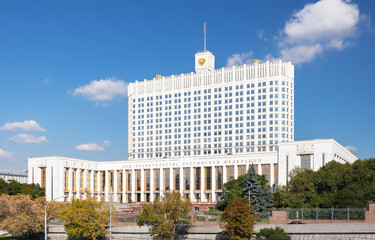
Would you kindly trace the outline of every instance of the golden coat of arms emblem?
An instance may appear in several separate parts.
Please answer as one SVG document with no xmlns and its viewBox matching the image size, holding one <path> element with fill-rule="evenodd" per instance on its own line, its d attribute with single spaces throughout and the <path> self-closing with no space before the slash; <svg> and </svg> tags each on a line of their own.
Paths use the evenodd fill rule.
<svg viewBox="0 0 375 240">
<path fill-rule="evenodd" d="M 202 67 L 204 65 L 205 61 L 205 59 L 204 58 L 200 58 L 198 61 L 198 62 Z"/>
</svg>

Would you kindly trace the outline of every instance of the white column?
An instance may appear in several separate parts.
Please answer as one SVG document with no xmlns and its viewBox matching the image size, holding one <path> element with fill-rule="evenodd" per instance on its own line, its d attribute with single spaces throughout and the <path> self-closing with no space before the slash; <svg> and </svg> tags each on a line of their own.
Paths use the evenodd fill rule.
<svg viewBox="0 0 375 240">
<path fill-rule="evenodd" d="M 99 171 L 97 171 L 97 177 L 98 175 L 97 182 L 98 182 L 97 187 L 97 194 L 98 192 L 97 196 L 97 200 L 100 201 L 100 197 L 101 183 L 101 172 Z"/>
<path fill-rule="evenodd" d="M 234 166 L 234 179 L 238 179 L 238 165 L 236 164 L 234 164 L 233 168 Z"/>
<path fill-rule="evenodd" d="M 227 165 L 223 165 L 223 184 L 227 182 L 227 176 L 226 169 L 227 171 L 226 166 Z"/>
<path fill-rule="evenodd" d="M 122 191 L 123 197 L 123 201 L 125 204 L 126 200 L 126 172 L 124 168 L 123 170 L 123 177 L 122 182 L 123 180 L 123 184 L 122 187 L 123 185 Z"/>
<path fill-rule="evenodd" d="M 170 173 L 170 192 L 173 192 L 174 190 L 174 168 L 169 168 L 170 170 L 169 169 Z"/>
<path fill-rule="evenodd" d="M 84 195 L 84 199 L 88 198 L 87 197 L 86 194 L 87 188 L 88 190 L 87 184 L 88 186 L 87 179 L 88 171 L 89 170 L 85 169 L 84 170 L 83 179 L 84 177 L 83 183 L 83 187 L 85 191 Z"/>
<path fill-rule="evenodd" d="M 183 195 L 184 184 L 183 171 L 183 167 L 180 167 L 179 170 L 180 175 L 179 173 L 180 181 L 180 190 L 179 190 L 182 197 Z"/>
<path fill-rule="evenodd" d="M 114 179 L 113 178 L 114 182 L 114 189 L 112 189 L 113 202 L 116 202 L 117 204 L 118 200 L 117 194 L 118 186 L 117 170 L 118 169 L 114 169 L 114 173 L 113 177 Z"/>
<path fill-rule="evenodd" d="M 200 192 L 201 196 L 201 202 L 206 202 L 206 199 L 204 191 L 205 187 L 204 171 L 204 167 L 202 165 L 201 168 L 200 180 L 201 190 Z"/>
<path fill-rule="evenodd" d="M 246 173 L 245 173 L 246 175 L 249 171 L 249 164 L 244 165 L 246 166 Z"/>
<path fill-rule="evenodd" d="M 81 182 L 80 175 L 81 177 L 80 173 L 81 169 L 79 168 L 77 168 L 76 173 L 76 186 L 77 196 L 76 194 L 77 199 L 80 199 L 80 183 Z"/>
<path fill-rule="evenodd" d="M 160 199 L 163 195 L 164 197 L 164 175 L 163 168 L 160 168 Z"/>
<path fill-rule="evenodd" d="M 258 166 L 258 174 L 261 175 L 262 175 L 262 171 L 261 164 L 257 164 Z"/>
<path fill-rule="evenodd" d="M 152 167 L 150 170 L 150 202 L 153 202 L 154 200 L 154 194 L 153 196 L 154 192 L 153 194 L 154 188 L 154 171 Z"/>
<path fill-rule="evenodd" d="M 94 187 L 94 172 L 96 171 L 92 170 L 91 171 L 90 183 L 89 183 L 90 185 L 91 197 L 95 196 L 94 195 L 95 190 Z"/>
<path fill-rule="evenodd" d="M 194 178 L 194 169 L 191 165 L 190 170 L 190 198 L 191 202 L 196 202 L 196 201 L 193 189 L 194 189 L 194 181 L 195 183 Z"/>
<path fill-rule="evenodd" d="M 105 186 L 104 190 L 105 194 L 104 200 L 105 202 L 109 202 L 110 199 L 109 198 L 110 187 L 109 180 L 109 171 L 107 170 L 105 170 Z"/>
<path fill-rule="evenodd" d="M 72 199 L 72 190 L 73 186 L 72 181 L 73 180 L 72 177 L 72 168 L 69 168 L 68 179 L 69 179 L 68 183 L 69 189 L 69 194 L 68 198 L 70 202 Z"/>
<path fill-rule="evenodd" d="M 274 164 L 272 163 L 270 163 L 270 186 L 271 188 L 274 183 Z"/>
<path fill-rule="evenodd" d="M 216 200 L 216 196 L 215 192 L 216 188 L 216 175 L 215 166 L 212 166 L 211 169 L 212 172 L 211 173 L 212 181 L 211 179 L 212 183 L 212 202 L 215 202 Z"/>
<path fill-rule="evenodd" d="M 141 184 L 140 182 L 141 186 L 141 202 L 144 202 L 145 201 L 144 196 L 144 169 L 141 169 L 140 174 L 141 174 L 140 178 L 141 180 Z"/>
<path fill-rule="evenodd" d="M 132 202 L 135 202 L 135 173 L 134 168 L 132 168 L 131 173 L 131 186 L 132 184 L 131 198 Z"/>
</svg>

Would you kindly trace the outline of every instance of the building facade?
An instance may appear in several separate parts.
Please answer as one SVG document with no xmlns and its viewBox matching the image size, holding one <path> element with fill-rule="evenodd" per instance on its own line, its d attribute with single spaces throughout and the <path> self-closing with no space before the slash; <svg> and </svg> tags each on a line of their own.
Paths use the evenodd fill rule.
<svg viewBox="0 0 375 240">
<path fill-rule="evenodd" d="M 288 172 L 297 167 L 316 170 L 329 161 L 354 162 L 357 158 L 333 139 L 302 141 L 294 141 L 294 68 L 291 63 L 282 61 L 261 63 L 256 60 L 251 64 L 215 69 L 215 57 L 210 51 L 196 53 L 195 60 L 195 72 L 167 77 L 158 76 L 153 79 L 129 84 L 128 133 L 128 161 L 98 162 L 62 157 L 28 158 L 29 183 L 38 183 L 46 189 L 46 195 L 49 200 L 66 196 L 65 201 L 77 198 L 84 198 L 86 192 L 100 200 L 122 203 L 143 202 L 151 202 L 170 191 L 178 191 L 193 202 L 205 202 L 212 203 L 220 200 L 223 184 L 244 174 L 252 167 L 258 174 L 265 175 L 270 187 L 288 182 Z"/>
<path fill-rule="evenodd" d="M 129 84 L 128 119 L 128 159 L 158 159 L 178 157 L 207 156 L 217 156 L 229 154 L 258 153 L 276 152 L 278 142 L 294 141 L 294 66 L 289 62 L 279 61 L 249 64 L 218 69 L 214 68 L 214 55 L 208 51 L 197 53 L 195 59 L 195 72 L 191 73 L 165 77 L 158 76 L 151 80 L 146 80 Z"/>
<path fill-rule="evenodd" d="M 28 181 L 28 176 L 27 172 L 25 172 L 6 170 L 0 169 L 0 178 L 4 180 L 8 183 L 13 182 L 11 181 L 16 181 L 20 183 L 27 183 Z"/>
</svg>

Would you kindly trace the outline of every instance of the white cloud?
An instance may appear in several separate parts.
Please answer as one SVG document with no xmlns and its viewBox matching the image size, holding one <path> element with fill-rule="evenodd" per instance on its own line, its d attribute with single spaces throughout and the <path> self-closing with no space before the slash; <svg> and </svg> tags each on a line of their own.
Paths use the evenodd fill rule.
<svg viewBox="0 0 375 240">
<path fill-rule="evenodd" d="M 74 148 L 77 150 L 84 151 L 105 151 L 104 147 L 101 146 L 96 143 L 87 143 L 89 144 L 84 144 L 78 145 Z"/>
<path fill-rule="evenodd" d="M 12 162 L 18 161 L 13 157 L 13 153 L 8 152 L 4 150 L 1 147 L 0 150 L 0 160 L 6 160 Z"/>
<path fill-rule="evenodd" d="M 15 122 L 9 123 L 9 122 L 4 125 L 5 126 L 0 127 L 0 130 L 4 130 L 13 131 L 17 130 L 30 131 L 41 132 L 45 132 L 46 130 L 40 127 L 38 123 L 36 121 L 32 120 L 27 120 L 29 121 L 19 122 Z"/>
<path fill-rule="evenodd" d="M 264 35 L 264 30 L 262 29 L 260 30 L 259 30 L 257 34 L 258 38 L 263 40 L 266 41 L 267 41 L 267 39 Z"/>
<path fill-rule="evenodd" d="M 85 97 L 90 100 L 95 101 L 110 101 L 118 97 L 122 97 L 126 96 L 127 90 L 127 83 L 123 81 L 119 80 L 115 78 L 108 78 L 106 79 L 94 80 L 90 82 L 90 84 L 85 85 L 75 89 L 72 94 L 74 96 L 81 96 Z M 70 91 L 67 92 L 70 93 Z"/>
<path fill-rule="evenodd" d="M 251 63 L 251 59 L 250 58 L 253 54 L 253 52 L 251 51 L 247 53 L 238 54 L 234 54 L 227 59 L 227 62 L 226 66 L 231 66 L 238 65 L 247 64 Z"/>
<path fill-rule="evenodd" d="M 12 141 L 14 141 L 13 142 L 22 144 L 23 143 L 35 143 L 40 144 L 38 143 L 48 142 L 45 136 L 35 137 L 37 136 L 26 134 L 19 134 L 17 135 L 12 137 L 7 140 Z"/>
<path fill-rule="evenodd" d="M 257 35 L 258 37 L 258 38 L 262 39 L 264 34 L 264 30 L 259 30 Z"/>
<path fill-rule="evenodd" d="M 102 144 L 103 147 L 109 147 L 111 144 L 112 143 L 108 140 L 105 140 Z"/>
<path fill-rule="evenodd" d="M 84 151 L 105 151 L 105 148 L 109 147 L 111 144 L 109 140 L 105 140 L 102 144 L 103 145 L 100 145 L 96 143 L 90 143 L 78 145 L 74 148 L 77 150 Z"/>
<path fill-rule="evenodd" d="M 345 146 L 346 149 L 352 153 L 354 153 L 358 151 L 358 148 L 354 146 Z"/>
<path fill-rule="evenodd" d="M 358 24 L 360 20 L 360 14 L 357 5 L 344 0 L 321 0 L 312 4 L 306 4 L 303 9 L 293 14 L 290 20 L 286 23 L 281 36 L 279 45 L 281 49 L 280 53 L 283 60 L 291 61 L 295 64 L 312 61 L 317 56 L 328 50 L 341 50 L 348 46 L 350 38 L 356 35 Z"/>
</svg>

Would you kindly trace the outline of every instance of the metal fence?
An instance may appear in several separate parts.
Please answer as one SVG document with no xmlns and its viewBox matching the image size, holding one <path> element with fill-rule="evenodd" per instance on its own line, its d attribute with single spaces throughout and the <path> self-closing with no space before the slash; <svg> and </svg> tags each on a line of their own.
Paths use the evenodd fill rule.
<svg viewBox="0 0 375 240">
<path fill-rule="evenodd" d="M 365 208 L 317 208 L 313 209 L 301 208 L 290 208 L 288 209 L 282 209 L 288 212 L 287 213 L 288 219 L 314 220 L 342 220 L 346 221 L 355 220 L 365 220 L 365 212 L 368 210 Z"/>
<path fill-rule="evenodd" d="M 272 209 L 275 210 L 281 210 L 287 212 L 287 216 L 289 220 L 296 220 L 294 219 L 303 220 L 335 220 L 352 221 L 356 220 L 357 221 L 365 220 L 365 212 L 368 210 L 365 208 L 303 208 L 288 208 L 286 209 Z M 222 212 L 207 212 L 195 211 L 193 215 L 194 221 L 199 222 L 222 222 Z M 137 219 L 139 218 L 139 214 L 127 213 L 117 213 L 114 218 L 114 222 L 119 223 L 136 223 Z M 269 222 L 269 218 L 272 214 L 272 211 L 266 211 L 264 212 L 256 213 L 257 217 L 257 222 L 262 222 L 264 223 Z M 183 220 L 187 218 L 186 217 L 181 219 Z"/>
</svg>

